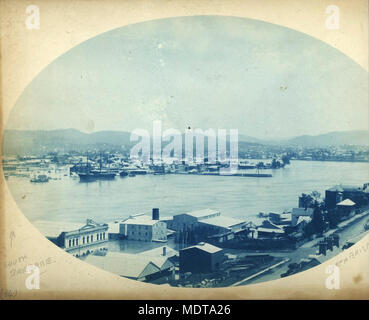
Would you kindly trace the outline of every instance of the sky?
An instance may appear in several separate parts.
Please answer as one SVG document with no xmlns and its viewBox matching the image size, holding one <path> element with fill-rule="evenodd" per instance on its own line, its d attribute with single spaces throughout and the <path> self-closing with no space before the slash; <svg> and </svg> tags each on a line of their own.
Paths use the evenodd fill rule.
<svg viewBox="0 0 369 320">
<path fill-rule="evenodd" d="M 6 129 L 33 130 L 46 130 L 74 128 L 84 132 L 92 132 L 105 130 L 126 131 L 141 128 L 151 131 L 153 120 L 161 120 L 164 128 L 174 128 L 183 132 L 187 127 L 205 129 L 238 129 L 239 133 L 263 139 L 284 138 L 307 134 L 316 135 L 333 131 L 339 131 L 368 129 L 368 73 L 344 54 L 322 42 L 307 35 L 281 26 L 244 18 L 213 16 L 197 16 L 163 19 L 134 24 L 106 32 L 80 44 L 57 59 L 44 69 L 28 86 L 18 100 L 9 117 Z"/>
</svg>

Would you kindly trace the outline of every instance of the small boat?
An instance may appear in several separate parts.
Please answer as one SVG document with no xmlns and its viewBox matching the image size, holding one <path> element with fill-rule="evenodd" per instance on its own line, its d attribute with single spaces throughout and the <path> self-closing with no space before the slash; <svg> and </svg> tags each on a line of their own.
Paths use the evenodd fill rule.
<svg viewBox="0 0 369 320">
<path fill-rule="evenodd" d="M 49 181 L 49 177 L 47 175 L 43 174 L 38 174 L 40 175 L 36 175 L 30 179 L 30 182 L 35 183 L 44 183 Z"/>
<path fill-rule="evenodd" d="M 128 176 L 128 172 L 126 171 L 122 171 L 118 174 L 122 177 L 124 177 Z"/>
<path fill-rule="evenodd" d="M 134 169 L 136 170 L 132 170 L 129 172 L 135 175 L 143 175 L 147 174 L 147 170 L 139 169 Z"/>
</svg>

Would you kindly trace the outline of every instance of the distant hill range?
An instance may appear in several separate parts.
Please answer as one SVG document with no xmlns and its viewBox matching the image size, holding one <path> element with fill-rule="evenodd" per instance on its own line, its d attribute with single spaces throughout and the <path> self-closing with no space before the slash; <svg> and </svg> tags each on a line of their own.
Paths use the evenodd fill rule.
<svg viewBox="0 0 369 320">
<path fill-rule="evenodd" d="M 306 135 L 300 136 L 287 140 L 288 144 L 294 145 L 305 146 L 317 146 L 315 147 L 324 146 L 331 146 L 354 145 L 358 145 L 369 146 L 369 130 L 356 130 L 354 131 L 332 132 L 330 133 L 313 136 Z"/>
<path fill-rule="evenodd" d="M 65 129 L 61 130 L 52 130 L 48 131 L 40 130 L 31 131 L 7 130 L 4 133 L 3 151 L 5 155 L 10 154 L 20 154 L 44 151 L 63 150 L 67 151 L 72 150 L 78 150 L 82 151 L 91 148 L 113 147 L 120 148 L 124 147 L 128 148 L 135 143 L 130 142 L 130 133 L 121 131 L 103 131 L 91 133 L 86 133 L 73 129 Z M 305 135 L 283 140 L 263 140 L 243 135 L 239 135 L 239 142 L 244 147 L 248 145 L 293 145 L 307 147 L 337 146 L 342 145 L 360 145 L 369 146 L 369 130 L 359 130 L 357 131 L 333 132 L 315 136 L 309 136 Z"/>
</svg>

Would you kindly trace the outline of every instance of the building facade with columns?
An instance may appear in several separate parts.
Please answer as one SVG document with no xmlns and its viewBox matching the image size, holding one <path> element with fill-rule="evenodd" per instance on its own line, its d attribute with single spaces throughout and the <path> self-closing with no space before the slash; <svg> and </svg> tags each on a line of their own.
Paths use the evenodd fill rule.
<svg viewBox="0 0 369 320">
<path fill-rule="evenodd" d="M 76 257 L 80 257 L 98 250 L 107 249 L 108 235 L 108 224 L 101 224 L 96 222 L 91 219 L 87 219 L 85 224 L 74 224 L 50 221 L 39 221 L 35 223 L 35 226 L 52 242 L 69 253 Z"/>
</svg>

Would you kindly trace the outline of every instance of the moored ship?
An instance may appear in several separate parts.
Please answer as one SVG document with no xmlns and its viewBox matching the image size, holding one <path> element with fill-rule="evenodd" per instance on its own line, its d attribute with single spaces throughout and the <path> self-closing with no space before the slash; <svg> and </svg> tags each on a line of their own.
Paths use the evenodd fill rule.
<svg viewBox="0 0 369 320">
<path fill-rule="evenodd" d="M 111 180 L 115 179 L 116 174 L 112 172 L 104 171 L 99 171 L 94 170 L 84 173 L 78 173 L 78 175 L 80 179 L 80 181 L 86 181 L 105 180 Z"/>
<path fill-rule="evenodd" d="M 34 175 L 30 180 L 30 182 L 35 183 L 44 183 L 49 181 L 49 177 L 47 175 L 43 174 L 38 174 L 40 175 Z"/>
<path fill-rule="evenodd" d="M 80 181 L 85 182 L 87 182 L 99 180 L 111 180 L 115 179 L 116 173 L 116 172 L 111 171 L 110 168 L 107 170 L 103 170 L 102 167 L 102 161 L 101 156 L 99 162 L 100 166 L 100 170 L 91 170 L 88 163 L 88 157 L 87 159 L 86 170 L 83 172 L 79 172 L 78 175 L 80 179 Z"/>
</svg>

